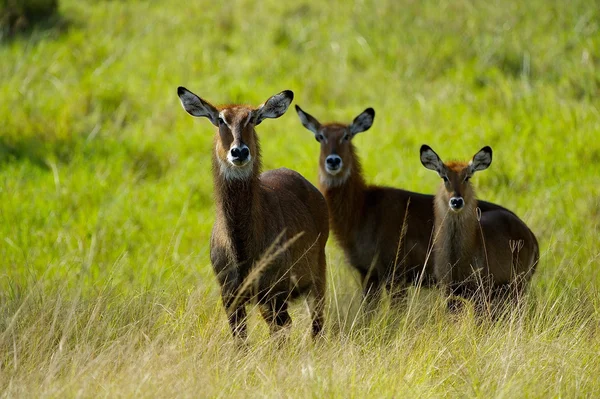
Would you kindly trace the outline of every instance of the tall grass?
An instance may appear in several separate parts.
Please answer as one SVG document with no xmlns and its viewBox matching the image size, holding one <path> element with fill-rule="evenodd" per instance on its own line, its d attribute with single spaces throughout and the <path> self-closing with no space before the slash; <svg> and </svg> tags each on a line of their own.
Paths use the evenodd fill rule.
<svg viewBox="0 0 600 399">
<path fill-rule="evenodd" d="M 67 25 L 34 28 L 29 34 L 4 39 L 0 46 L 0 362 L 0 388 L 5 396 L 204 396 L 563 397 L 600 396 L 599 290 L 600 159 L 598 93 L 600 86 L 600 6 L 588 1 L 473 2 L 449 1 L 260 2 L 62 1 L 59 12 Z M 476 180 L 479 197 L 505 205 L 524 219 L 540 239 L 542 258 L 523 309 L 496 323 L 479 322 L 470 309 L 456 317 L 445 312 L 442 298 L 436 290 L 411 290 L 405 309 L 390 309 L 386 302 L 370 320 L 362 317 L 358 283 L 333 240 L 328 246 L 329 283 L 326 334 L 320 342 L 311 342 L 309 317 L 304 303 L 294 307 L 291 340 L 280 349 L 256 311 L 251 312 L 249 345 L 237 350 L 231 339 L 208 256 L 208 241 L 214 213 L 210 167 L 212 126 L 185 116 L 174 91 L 182 84 L 214 103 L 243 102 L 257 105 L 281 90 L 293 89 L 296 102 L 323 120 L 348 121 L 369 105 L 378 111 L 373 128 L 355 138 L 369 182 L 433 193 L 437 180 L 419 165 L 418 148 L 425 142 L 446 153 L 466 158 L 486 144 L 494 148 L 494 164 Z M 265 169 L 288 166 L 316 183 L 318 145 L 291 111 L 278 120 L 265 122 L 259 127 Z"/>
<path fill-rule="evenodd" d="M 313 342 L 310 336 L 310 320 L 304 307 L 293 308 L 294 325 L 290 339 L 284 346 L 269 337 L 265 323 L 252 311 L 250 342 L 246 348 L 237 348 L 230 337 L 225 318 L 214 305 L 216 300 L 211 293 L 200 289 L 165 292 L 155 291 L 125 296 L 106 287 L 93 296 L 82 297 L 80 290 L 58 289 L 51 295 L 34 287 L 18 304 L 18 309 L 7 315 L 8 325 L 2 334 L 3 364 L 4 373 L 0 380 L 7 396 L 198 396 L 398 396 L 402 397 L 429 396 L 506 396 L 510 397 L 597 396 L 598 344 L 596 311 L 588 304 L 572 308 L 574 301 L 595 301 L 591 297 L 562 295 L 552 298 L 535 295 L 529 298 L 529 309 L 511 314 L 499 322 L 491 323 L 474 318 L 471 310 L 457 317 L 447 314 L 440 297 L 430 292 L 409 296 L 415 302 L 408 313 L 384 308 L 374 317 L 366 321 L 355 310 L 345 308 L 359 300 L 349 298 L 350 292 L 332 279 L 332 288 L 339 296 L 330 295 L 328 333 L 321 341 Z"/>
</svg>

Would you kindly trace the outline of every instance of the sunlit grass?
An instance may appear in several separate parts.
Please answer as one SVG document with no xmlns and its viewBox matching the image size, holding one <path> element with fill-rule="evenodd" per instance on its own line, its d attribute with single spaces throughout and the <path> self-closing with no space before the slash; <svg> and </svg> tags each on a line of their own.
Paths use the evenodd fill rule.
<svg viewBox="0 0 600 399">
<path fill-rule="evenodd" d="M 573 297 L 561 295 L 551 298 L 535 295 L 528 297 L 529 309 L 509 314 L 499 322 L 492 323 L 475 318 L 470 309 L 461 315 L 447 315 L 440 297 L 431 292 L 410 292 L 411 311 L 398 312 L 383 306 L 375 317 L 365 320 L 358 311 L 358 298 L 354 298 L 354 309 L 341 309 L 330 294 L 328 333 L 318 342 L 311 341 L 309 317 L 305 306 L 294 306 L 292 314 L 294 324 L 289 341 L 283 346 L 269 337 L 266 327 L 256 311 L 251 312 L 249 344 L 242 348 L 235 346 L 221 311 L 213 306 L 216 300 L 209 290 L 195 289 L 187 291 L 145 292 L 125 296 L 106 287 L 100 288 L 97 295 L 83 297 L 80 290 L 59 288 L 50 295 L 33 287 L 27 296 L 10 304 L 19 306 L 6 314 L 7 326 L 0 337 L 5 351 L 2 382 L 6 395 L 53 396 L 137 395 L 146 396 L 253 396 L 257 394 L 293 396 L 465 396 L 594 396 L 599 393 L 596 381 L 598 337 L 594 310 L 585 305 L 572 309 Z M 333 279 L 330 286 L 348 306 L 349 290 Z M 578 300 L 595 301 L 591 296 L 579 295 Z"/>
<path fill-rule="evenodd" d="M 462 1 L 249 2 L 61 1 L 61 28 L 42 28 L 0 43 L 0 386 L 4 396 L 168 396 L 507 397 L 600 397 L 599 286 L 600 161 L 598 91 L 600 87 L 600 8 L 587 1 L 476 2 Z M 350 121 L 368 106 L 376 108 L 374 128 L 354 138 L 369 182 L 433 193 L 438 182 L 418 161 L 418 149 L 424 142 L 434 147 L 444 159 L 466 159 L 486 144 L 494 149 L 494 164 L 474 181 L 479 196 L 514 209 L 539 237 L 542 257 L 522 312 L 512 313 L 498 323 L 479 322 L 470 308 L 460 316 L 447 315 L 437 290 L 411 290 L 405 309 L 390 310 L 386 301 L 370 320 L 362 319 L 359 284 L 333 241 L 328 244 L 329 282 L 326 333 L 321 341 L 313 343 L 305 304 L 294 306 L 291 338 L 283 348 L 268 336 L 266 324 L 252 310 L 249 346 L 239 351 L 232 342 L 209 261 L 208 244 L 214 214 L 209 164 L 213 130 L 209 122 L 190 118 L 180 107 L 175 88 L 182 84 L 213 103 L 245 102 L 257 105 L 284 88 L 294 90 L 295 102 L 322 121 Z M 264 168 L 289 167 L 316 183 L 319 145 L 291 111 L 282 117 L 259 125 Z"/>
</svg>

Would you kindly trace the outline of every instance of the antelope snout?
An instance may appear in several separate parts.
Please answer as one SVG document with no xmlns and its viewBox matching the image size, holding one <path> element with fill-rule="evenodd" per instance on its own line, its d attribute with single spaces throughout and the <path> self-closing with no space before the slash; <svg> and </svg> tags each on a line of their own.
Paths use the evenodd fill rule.
<svg viewBox="0 0 600 399">
<path fill-rule="evenodd" d="M 249 149 L 245 144 L 240 146 L 235 146 L 231 148 L 228 157 L 229 161 L 233 164 L 237 166 L 242 166 L 246 164 L 250 161 L 250 153 Z"/>
<path fill-rule="evenodd" d="M 460 211 L 464 206 L 464 199 L 461 197 L 451 197 L 449 201 L 449 205 L 452 210 L 456 212 Z"/>
<path fill-rule="evenodd" d="M 337 174 L 341 169 L 343 164 L 341 157 L 337 155 L 328 155 L 325 161 L 326 165 L 325 165 L 327 172 L 333 175 Z"/>
</svg>

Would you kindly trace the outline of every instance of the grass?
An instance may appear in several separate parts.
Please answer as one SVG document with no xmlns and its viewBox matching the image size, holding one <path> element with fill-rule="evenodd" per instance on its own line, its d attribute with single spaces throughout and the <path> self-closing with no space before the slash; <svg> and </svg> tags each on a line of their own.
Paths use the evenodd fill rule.
<svg viewBox="0 0 600 399">
<path fill-rule="evenodd" d="M 479 2 L 475 1 L 376 1 L 227 2 L 89 1 L 61 0 L 61 26 L 40 28 L 0 43 L 0 390 L 5 397 L 143 396 L 534 397 L 600 397 L 599 273 L 600 176 L 599 172 L 600 6 L 588 1 Z M 333 241 L 328 244 L 329 285 L 326 338 L 315 344 L 310 341 L 308 313 L 302 304 L 293 308 L 294 325 L 290 342 L 279 350 L 256 313 L 252 311 L 250 341 L 246 349 L 237 351 L 230 337 L 208 255 L 208 240 L 214 216 L 209 166 L 213 130 L 209 122 L 188 117 L 179 105 L 175 88 L 181 84 L 214 103 L 240 102 L 259 104 L 278 91 L 292 89 L 297 103 L 320 120 L 349 121 L 370 105 L 378 112 L 373 129 L 355 138 L 369 182 L 432 193 L 439 181 L 419 164 L 418 149 L 426 142 L 444 159 L 469 157 L 486 144 L 494 148 L 494 163 L 474 181 L 480 197 L 505 205 L 523 218 L 538 236 L 543 253 L 524 311 L 495 324 L 477 323 L 470 313 L 455 318 L 445 313 L 437 291 L 412 291 L 406 310 L 390 310 L 385 304 L 372 320 L 361 320 L 358 282 Z M 286 166 L 317 182 L 318 145 L 291 111 L 281 118 L 260 125 L 264 170 Z"/>
</svg>

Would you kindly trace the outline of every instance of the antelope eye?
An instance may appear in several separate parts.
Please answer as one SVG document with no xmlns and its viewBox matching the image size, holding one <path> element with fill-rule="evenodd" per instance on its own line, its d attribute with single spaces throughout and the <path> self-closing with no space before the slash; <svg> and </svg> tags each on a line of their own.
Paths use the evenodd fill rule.
<svg viewBox="0 0 600 399">
<path fill-rule="evenodd" d="M 444 175 L 443 177 L 442 175 L 442 178 L 445 183 L 449 183 L 449 181 L 448 177 Z"/>
<path fill-rule="evenodd" d="M 464 182 L 468 182 L 470 180 L 471 176 L 467 176 L 464 178 Z"/>
<path fill-rule="evenodd" d="M 324 138 L 324 136 L 323 135 L 319 133 L 319 135 L 318 133 L 315 137 L 317 141 L 321 142 Z"/>
<path fill-rule="evenodd" d="M 225 122 L 223 118 L 221 117 L 219 117 L 218 120 L 218 125 L 220 126 L 224 124 L 225 124 Z"/>
<path fill-rule="evenodd" d="M 343 141 L 349 141 L 350 137 L 350 136 L 349 134 L 345 134 L 343 138 Z"/>
</svg>

